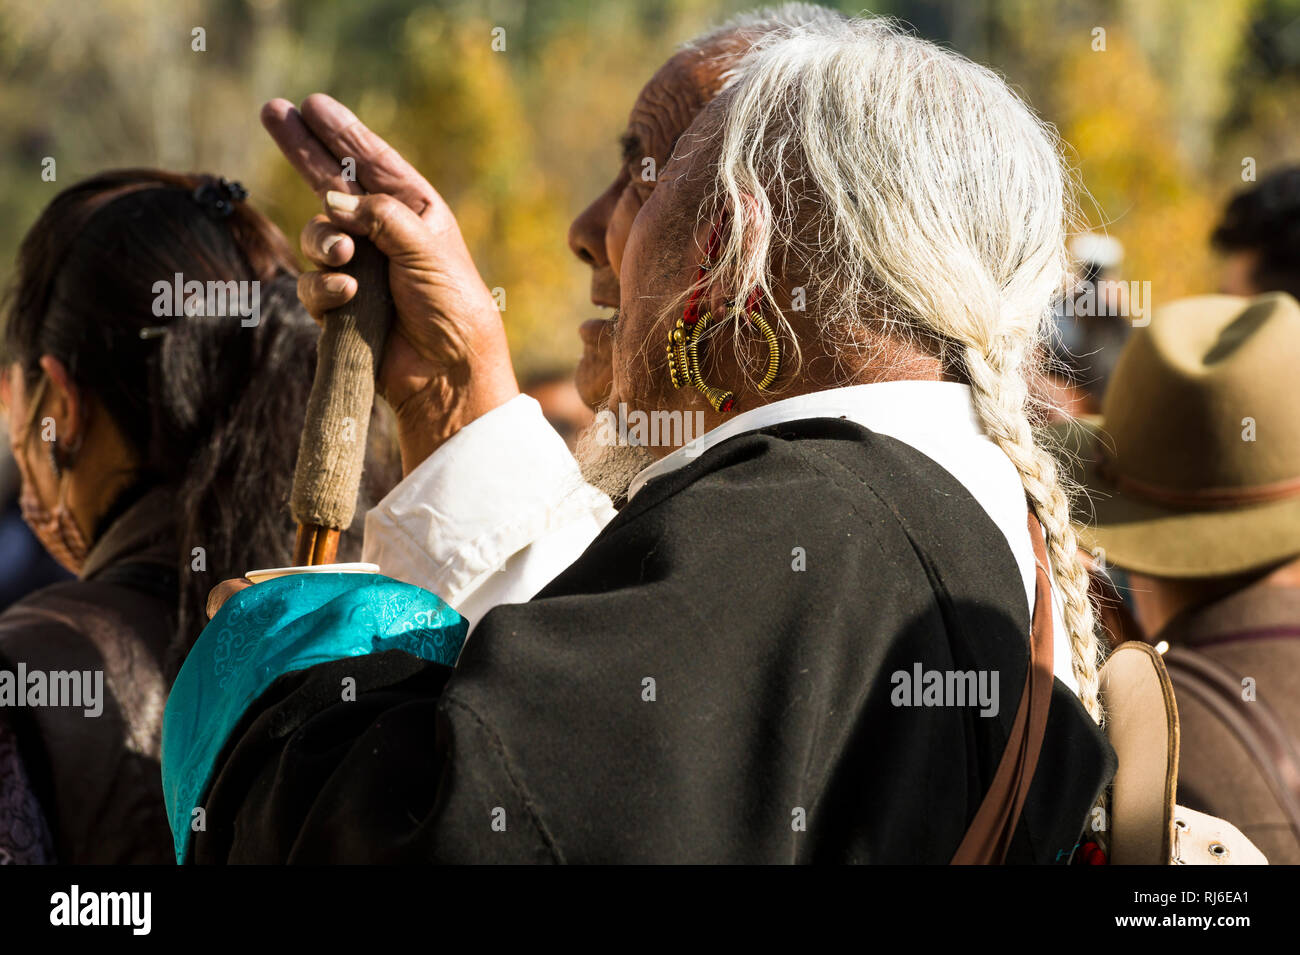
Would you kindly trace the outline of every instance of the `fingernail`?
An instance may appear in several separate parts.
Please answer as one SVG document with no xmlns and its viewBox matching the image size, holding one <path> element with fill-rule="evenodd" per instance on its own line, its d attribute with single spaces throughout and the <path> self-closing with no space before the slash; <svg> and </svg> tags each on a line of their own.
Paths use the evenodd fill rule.
<svg viewBox="0 0 1300 955">
<path fill-rule="evenodd" d="M 334 246 L 340 241 L 342 237 L 338 235 L 332 235 L 323 243 L 322 250 L 322 254 L 327 257 Z"/>
<path fill-rule="evenodd" d="M 335 273 L 328 276 L 324 281 L 324 286 L 328 291 L 337 293 L 345 290 L 347 283 L 347 275 Z"/>
<path fill-rule="evenodd" d="M 326 203 L 329 208 L 336 211 L 351 212 L 356 210 L 359 205 L 359 197 L 351 194 L 331 190 L 326 192 Z"/>
</svg>

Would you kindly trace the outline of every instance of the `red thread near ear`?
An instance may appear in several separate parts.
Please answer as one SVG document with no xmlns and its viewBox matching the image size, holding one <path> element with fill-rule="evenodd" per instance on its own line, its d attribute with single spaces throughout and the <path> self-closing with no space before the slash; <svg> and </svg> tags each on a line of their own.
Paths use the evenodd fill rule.
<svg viewBox="0 0 1300 955">
<path fill-rule="evenodd" d="M 699 303 L 705 287 L 705 280 L 717 253 L 720 248 L 722 236 L 721 232 L 725 219 L 725 211 L 719 223 L 713 227 L 707 245 L 704 259 L 700 266 L 695 285 L 686 304 L 683 314 L 683 321 L 685 325 L 692 326 L 698 321 L 699 313 Z"/>
</svg>

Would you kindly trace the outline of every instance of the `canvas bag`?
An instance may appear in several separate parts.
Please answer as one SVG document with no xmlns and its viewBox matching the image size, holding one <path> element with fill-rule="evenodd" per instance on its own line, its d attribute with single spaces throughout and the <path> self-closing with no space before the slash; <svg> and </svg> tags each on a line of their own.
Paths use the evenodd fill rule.
<svg viewBox="0 0 1300 955">
<path fill-rule="evenodd" d="M 1116 648 L 1101 670 L 1101 697 L 1107 716 L 1106 731 L 1119 763 L 1110 791 L 1109 860 L 1112 864 L 1265 865 L 1268 860 L 1246 836 L 1227 821 L 1176 804 L 1179 745 L 1179 723 L 1173 688 L 1159 652 L 1143 642 L 1129 641 Z"/>
</svg>

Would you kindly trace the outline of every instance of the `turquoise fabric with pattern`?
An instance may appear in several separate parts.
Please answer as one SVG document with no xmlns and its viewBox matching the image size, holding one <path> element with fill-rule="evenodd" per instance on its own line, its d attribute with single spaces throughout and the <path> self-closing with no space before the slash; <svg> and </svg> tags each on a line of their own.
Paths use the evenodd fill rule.
<svg viewBox="0 0 1300 955">
<path fill-rule="evenodd" d="M 440 598 L 426 590 L 376 574 L 325 573 L 282 576 L 244 589 L 230 598 L 207 626 L 183 664 L 166 705 L 162 735 L 162 781 L 178 864 L 186 860 L 192 835 L 192 811 L 200 804 L 222 748 L 250 705 L 281 676 L 322 663 L 391 650 L 401 650 L 432 662 L 454 666 L 467 633 L 467 622 Z"/>
</svg>

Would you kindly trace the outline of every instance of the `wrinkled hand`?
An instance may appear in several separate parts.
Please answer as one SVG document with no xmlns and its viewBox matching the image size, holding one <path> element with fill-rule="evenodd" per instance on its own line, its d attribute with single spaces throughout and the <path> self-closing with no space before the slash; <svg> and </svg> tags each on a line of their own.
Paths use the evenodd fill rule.
<svg viewBox="0 0 1300 955">
<path fill-rule="evenodd" d="M 312 94 L 298 110 L 285 100 L 272 100 L 262 109 L 263 124 L 298 172 L 325 202 L 326 214 L 314 217 L 301 232 L 302 251 L 320 270 L 299 277 L 299 298 L 318 322 L 326 312 L 347 303 L 358 291 L 355 278 L 329 270 L 350 262 L 355 248 L 349 233 L 368 237 L 389 258 L 389 283 L 396 311 L 376 385 L 397 414 L 404 472 L 408 472 L 460 428 L 518 394 L 500 314 L 469 253 L 451 210 L 428 182 L 388 144 L 362 124 L 346 107 L 324 94 Z M 343 178 L 344 159 L 355 162 L 356 183 Z"/>
</svg>

